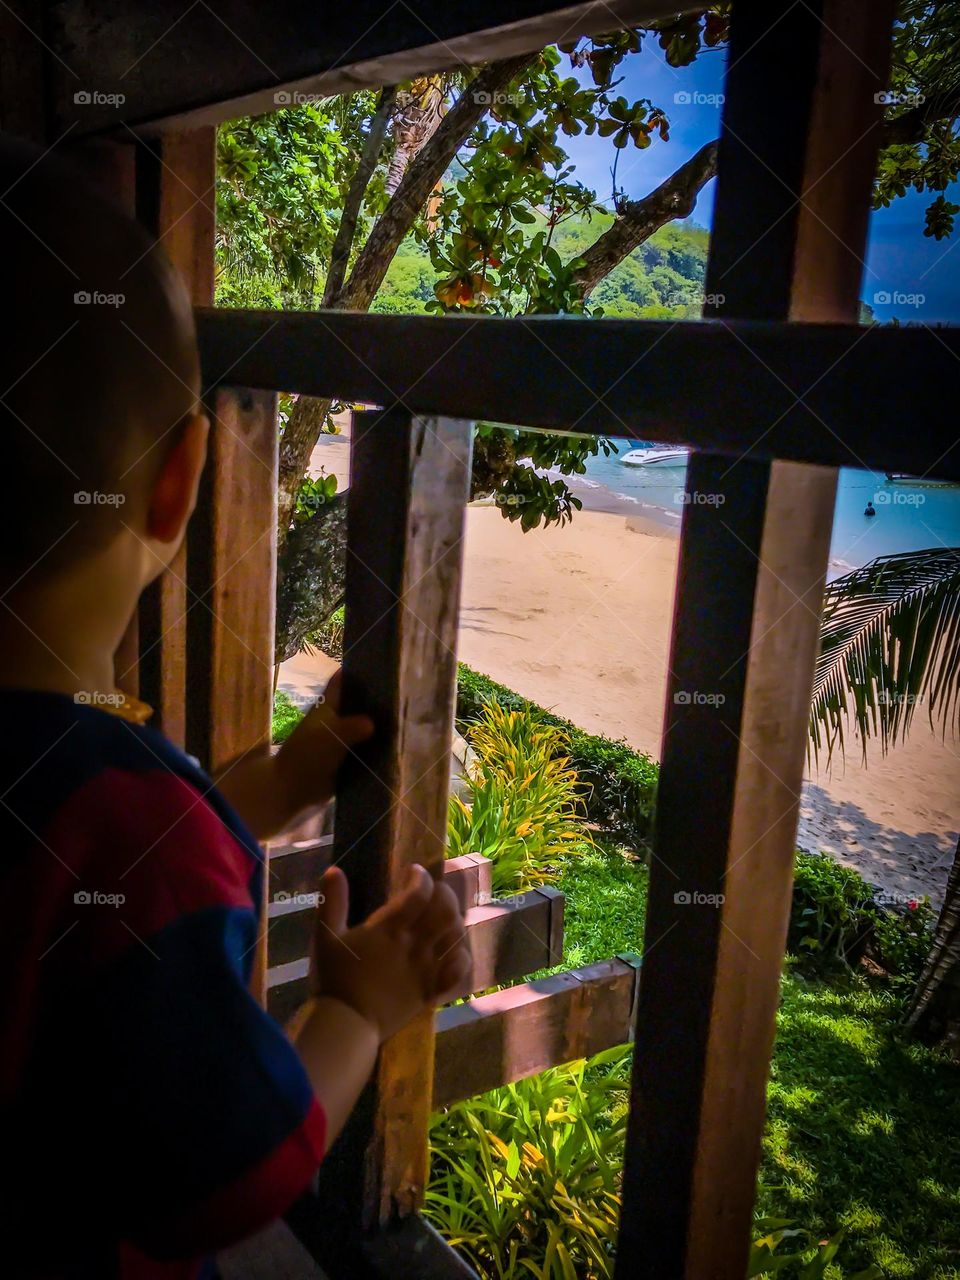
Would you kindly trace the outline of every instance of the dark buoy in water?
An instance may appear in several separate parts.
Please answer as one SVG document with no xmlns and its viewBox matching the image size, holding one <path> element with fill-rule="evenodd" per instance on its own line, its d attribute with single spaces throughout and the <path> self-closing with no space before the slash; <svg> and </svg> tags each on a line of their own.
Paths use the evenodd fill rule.
<svg viewBox="0 0 960 1280">
<path fill-rule="evenodd" d="M 868 500 L 864 512 L 864 517 L 873 517 L 877 514 L 872 501 Z"/>
</svg>

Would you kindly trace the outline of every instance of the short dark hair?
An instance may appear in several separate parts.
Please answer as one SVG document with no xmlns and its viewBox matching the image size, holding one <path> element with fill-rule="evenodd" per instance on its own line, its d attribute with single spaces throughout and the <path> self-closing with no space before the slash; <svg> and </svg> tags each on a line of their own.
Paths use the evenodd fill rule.
<svg viewBox="0 0 960 1280">
<path fill-rule="evenodd" d="M 0 346 L 0 427 L 7 493 L 0 502 L 0 571 L 7 587 L 30 573 L 45 573 L 112 537 L 145 497 L 179 429 L 196 404 L 199 378 L 192 318 L 185 290 L 159 245 L 136 221 L 98 194 L 69 162 L 14 139 L 0 136 L 0 238 L 9 267 L 7 311 L 13 322 Z"/>
</svg>

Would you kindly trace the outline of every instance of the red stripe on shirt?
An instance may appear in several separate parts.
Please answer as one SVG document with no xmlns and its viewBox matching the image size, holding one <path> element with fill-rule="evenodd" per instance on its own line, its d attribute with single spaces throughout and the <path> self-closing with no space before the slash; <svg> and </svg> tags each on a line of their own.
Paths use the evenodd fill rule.
<svg viewBox="0 0 960 1280">
<path fill-rule="evenodd" d="M 248 1237 L 283 1215 L 307 1188 L 325 1154 L 326 1116 L 319 1102 L 314 1099 L 302 1124 L 257 1165 L 211 1196 L 176 1222 L 164 1224 L 162 1253 L 174 1257 L 218 1250 Z"/>
</svg>

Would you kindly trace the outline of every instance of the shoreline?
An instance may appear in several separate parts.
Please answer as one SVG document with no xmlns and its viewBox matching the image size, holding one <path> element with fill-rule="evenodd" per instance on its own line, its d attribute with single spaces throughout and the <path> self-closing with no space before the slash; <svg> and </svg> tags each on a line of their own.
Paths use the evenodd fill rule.
<svg viewBox="0 0 960 1280">
<path fill-rule="evenodd" d="M 552 709 L 588 731 L 626 742 L 658 760 L 664 703 L 673 597 L 679 547 L 679 524 L 660 521 L 634 503 L 603 511 L 604 495 L 587 486 L 577 490 L 585 505 L 569 525 L 522 533 L 519 524 L 504 519 L 492 501 L 467 507 L 463 589 L 458 646 L 460 660 L 535 702 Z M 831 853 L 896 900 L 929 896 L 935 907 L 940 903 L 960 832 L 960 743 L 944 741 L 918 716 L 907 740 L 882 757 L 871 742 L 867 769 L 861 766 L 859 741 L 851 738 L 846 757 L 831 770 L 804 776 L 797 847 Z M 333 665 L 329 659 L 300 655 L 282 668 L 280 687 L 303 694 L 320 689 Z M 314 465 L 346 482 L 348 439 L 343 435 L 323 438 L 314 453 Z"/>
</svg>

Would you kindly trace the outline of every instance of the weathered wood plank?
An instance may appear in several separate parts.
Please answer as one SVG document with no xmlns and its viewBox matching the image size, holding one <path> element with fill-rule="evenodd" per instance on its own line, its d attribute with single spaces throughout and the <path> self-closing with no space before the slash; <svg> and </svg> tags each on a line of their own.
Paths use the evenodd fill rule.
<svg viewBox="0 0 960 1280">
<path fill-rule="evenodd" d="M 441 1107 L 557 1065 L 584 1058 L 630 1040 L 638 966 L 627 959 L 617 958 L 517 986 L 438 1011 L 433 1106 Z"/>
<path fill-rule="evenodd" d="M 272 701 L 276 563 L 276 503 L 277 435 L 276 397 L 273 393 L 221 388 L 210 401 L 211 429 L 208 462 L 191 531 L 189 572 L 192 600 L 189 614 L 190 680 L 188 739 L 191 750 L 214 772 L 220 771 L 244 752 L 269 741 Z"/>
<path fill-rule="evenodd" d="M 626 1280 L 742 1280 L 746 1270 L 770 1056 L 789 911 L 798 806 L 835 489 L 834 470 L 697 454 L 688 469 L 687 488 L 700 497 L 685 506 L 659 787 L 616 1274 Z M 802 5 L 748 3 L 734 9 L 716 208 L 705 292 L 726 294 L 724 313 L 783 320 L 854 320 L 880 114 L 874 96 L 884 87 L 892 8 L 865 0 L 824 0 Z M 844 238 L 839 250 L 826 247 L 825 234 Z"/>
<path fill-rule="evenodd" d="M 465 915 L 474 966 L 473 978 L 464 995 L 519 978 L 559 962 L 562 957 L 562 922 L 558 937 L 557 918 L 562 920 L 563 896 L 534 889 L 523 894 L 467 909 Z M 277 889 L 275 877 L 271 870 L 268 945 L 269 968 L 299 960 L 308 955 L 312 938 L 317 879 L 298 885 L 294 890 Z"/>
<path fill-rule="evenodd" d="M 731 455 L 897 470 L 960 478 L 960 450 L 952 417 L 960 331 L 859 326 L 855 323 L 793 324 L 735 318 L 731 283 L 723 281 L 727 303 L 714 321 L 685 323 L 557 318 L 408 317 L 327 312 L 300 313 L 200 311 L 198 323 L 205 374 L 213 382 L 225 374 L 248 385 L 340 396 L 373 403 L 401 403 L 418 413 L 449 413 L 546 429 L 651 438 Z M 642 387 L 622 372 L 635 366 L 643 369 Z M 905 430 L 905 423 L 922 424 L 922 430 Z"/>
<path fill-rule="evenodd" d="M 279 894 L 293 895 L 317 890 L 320 877 L 331 862 L 333 837 L 324 835 L 315 839 L 278 847 L 271 842 L 267 847 L 270 882 L 269 899 L 275 902 Z M 490 903 L 491 863 L 480 855 L 465 855 L 458 858 L 446 860 L 443 869 L 445 882 L 454 890 L 462 910 Z M 559 928 L 562 942 L 562 894 L 558 894 L 559 902 L 551 919 L 553 929 Z M 540 888 L 539 893 L 551 895 L 557 892 Z"/>
<path fill-rule="evenodd" d="M 334 856 L 350 877 L 353 918 L 362 918 L 403 881 L 407 864 L 416 860 L 438 876 L 443 870 L 456 673 L 455 647 L 459 600 L 463 514 L 469 483 L 472 424 L 448 419 L 417 419 L 399 410 L 354 415 L 351 446 L 344 652 L 344 708 L 349 712 L 363 706 L 373 717 L 379 731 L 353 769 L 346 769 L 337 798 Z M 433 1017 L 424 1015 L 384 1046 L 376 1075 L 321 1175 L 349 1213 L 369 1226 L 412 1211 L 421 1199 L 427 1173 L 427 1138 L 433 1059 Z"/>
<path fill-rule="evenodd" d="M 216 776 L 245 753 L 270 742 L 273 693 L 276 571 L 277 488 L 277 397 L 275 393 L 220 387 L 207 401 L 211 422 L 207 462 L 189 535 L 187 572 L 191 601 L 187 616 L 189 658 L 186 732 L 188 749 Z M 266 1000 L 267 949 L 265 928 L 258 942 L 251 987 L 262 1002 Z M 261 884 L 261 907 L 265 916 L 268 882 L 266 859 Z"/>
<path fill-rule="evenodd" d="M 492 0 L 481 8 L 426 0 L 415 7 L 376 0 L 341 7 L 291 3 L 265 8 L 240 0 L 220 0 L 215 11 L 205 3 L 184 7 L 173 0 L 156 0 L 148 7 L 131 0 L 118 0 L 106 7 L 93 0 L 54 0 L 44 33 L 56 57 L 51 62 L 54 108 L 60 128 L 73 124 L 78 131 L 109 130 L 120 123 L 166 122 L 180 128 L 212 124 L 306 100 L 402 81 L 448 68 L 473 66 L 542 48 L 574 34 L 616 30 L 677 12 L 667 0 L 584 0 L 559 4 L 554 0 Z M 90 100 L 77 105 L 73 100 L 78 85 L 89 87 Z M 119 102 L 94 96 L 99 95 L 122 95 Z"/>
<path fill-rule="evenodd" d="M 469 854 L 446 860 L 443 869 L 446 883 L 455 891 L 462 910 L 485 904 L 492 899 L 492 865 L 489 859 L 477 854 Z"/>
</svg>

